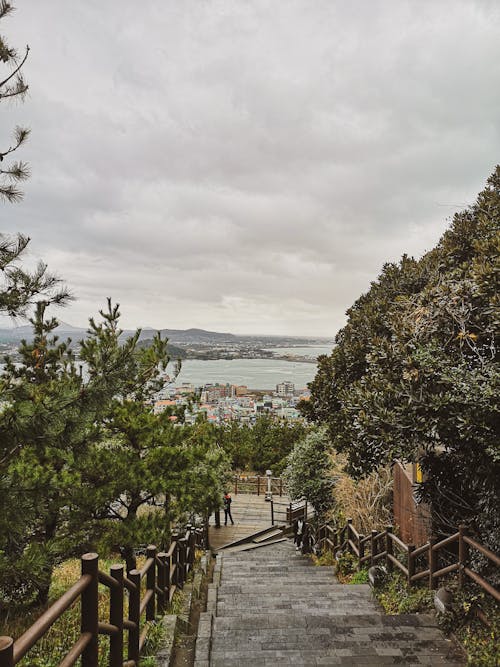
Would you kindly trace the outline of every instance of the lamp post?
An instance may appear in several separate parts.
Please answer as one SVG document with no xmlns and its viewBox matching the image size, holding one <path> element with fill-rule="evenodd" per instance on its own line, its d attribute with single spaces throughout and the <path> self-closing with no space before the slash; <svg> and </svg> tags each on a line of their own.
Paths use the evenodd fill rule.
<svg viewBox="0 0 500 667">
<path fill-rule="evenodd" d="M 267 482 L 267 490 L 265 496 L 265 501 L 271 501 L 272 499 L 271 485 L 271 481 L 272 471 L 270 470 L 266 470 Z"/>
</svg>

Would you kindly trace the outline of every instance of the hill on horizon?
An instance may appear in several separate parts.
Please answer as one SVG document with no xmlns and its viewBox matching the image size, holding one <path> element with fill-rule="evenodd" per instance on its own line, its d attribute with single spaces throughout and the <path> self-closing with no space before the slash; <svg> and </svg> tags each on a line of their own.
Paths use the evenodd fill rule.
<svg viewBox="0 0 500 667">
<path fill-rule="evenodd" d="M 171 343 L 188 345 L 193 344 L 203 345 L 244 342 L 275 343 L 279 341 L 286 344 L 291 343 L 317 341 L 331 341 L 327 337 L 276 335 L 240 335 L 227 332 L 217 332 L 194 327 L 187 329 L 159 329 L 163 338 L 167 338 Z M 19 342 L 23 339 L 31 340 L 32 336 L 32 328 L 31 323 L 9 328 L 0 328 L 0 342 Z M 77 342 L 87 337 L 88 328 L 78 327 L 62 321 L 54 331 L 61 338 L 69 337 L 73 342 Z M 140 340 L 151 339 L 158 330 L 152 327 L 144 327 L 141 331 Z M 133 334 L 135 330 L 125 329 L 122 334 L 124 338 Z"/>
</svg>

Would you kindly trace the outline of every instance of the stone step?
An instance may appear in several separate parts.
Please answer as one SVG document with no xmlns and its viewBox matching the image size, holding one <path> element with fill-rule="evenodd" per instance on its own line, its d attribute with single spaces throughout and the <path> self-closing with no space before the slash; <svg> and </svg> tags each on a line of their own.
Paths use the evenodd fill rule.
<svg viewBox="0 0 500 667">
<path fill-rule="evenodd" d="M 229 553 L 251 551 L 262 548 L 271 544 L 276 544 L 282 542 L 287 541 L 287 538 L 281 538 L 273 540 L 269 540 L 263 544 L 255 541 L 250 542 L 246 542 L 233 546 L 228 546 L 224 547 L 224 553 Z"/>
<path fill-rule="evenodd" d="M 196 667 L 236 667 L 278 665 L 342 665 L 378 667 L 384 665 L 447 665 L 451 667 L 463 664 L 454 651 L 454 645 L 440 633 L 432 616 L 422 615 L 385 616 L 376 605 L 368 585 L 343 586 L 337 582 L 332 567 L 315 567 L 309 559 L 296 552 L 291 540 L 272 545 L 266 544 L 253 552 L 225 553 L 217 563 L 220 574 L 220 585 L 211 603 L 214 615 L 210 643 L 210 659 Z M 208 620 L 204 626 L 205 635 L 209 626 Z M 207 643 L 204 635 L 199 641 Z"/>
</svg>

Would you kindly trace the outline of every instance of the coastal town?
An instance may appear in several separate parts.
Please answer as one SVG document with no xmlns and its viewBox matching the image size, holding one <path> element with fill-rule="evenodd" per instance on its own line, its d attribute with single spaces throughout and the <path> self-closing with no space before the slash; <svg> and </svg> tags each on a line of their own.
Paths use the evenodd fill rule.
<svg viewBox="0 0 500 667">
<path fill-rule="evenodd" d="M 203 417 L 209 422 L 219 424 L 233 422 L 250 425 L 254 424 L 260 415 L 268 415 L 275 419 L 295 422 L 304 420 L 296 406 L 300 400 L 307 400 L 311 393 L 306 389 L 296 389 L 294 383 L 285 381 L 277 384 L 274 390 L 265 390 L 251 389 L 244 385 L 224 384 L 206 384 L 202 387 L 197 387 L 191 383 L 183 383 L 177 386 L 173 383 L 167 384 L 157 396 L 154 405 L 155 415 L 168 411 L 171 421 L 181 421 L 191 425 Z"/>
</svg>

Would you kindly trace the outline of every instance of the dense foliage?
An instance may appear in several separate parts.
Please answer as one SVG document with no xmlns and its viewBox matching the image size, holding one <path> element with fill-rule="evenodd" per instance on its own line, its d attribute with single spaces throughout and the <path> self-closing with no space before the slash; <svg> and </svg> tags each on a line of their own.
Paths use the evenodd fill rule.
<svg viewBox="0 0 500 667">
<path fill-rule="evenodd" d="M 166 415 L 154 415 L 147 401 L 162 383 L 161 373 L 167 365 L 166 342 L 157 337 L 149 348 L 137 349 L 139 331 L 121 344 L 118 308 L 109 302 L 99 321 L 90 320 L 89 337 L 80 344 L 80 360 L 86 363 L 86 373 L 81 373 L 69 342 L 60 343 L 53 334 L 57 321 L 46 316 L 46 303 L 40 301 L 33 316 L 34 338 L 30 343 L 23 341 L 20 348 L 21 364 L 8 361 L 0 380 L 0 583 L 0 603 L 46 601 L 54 564 L 74 553 L 105 546 L 106 552 L 121 550 L 130 568 L 135 566 L 135 547 L 153 541 L 163 547 L 169 539 L 172 522 L 186 519 L 193 513 L 203 514 L 214 509 L 222 495 L 228 459 L 217 443 L 216 434 L 203 425 L 175 427 Z"/>
<path fill-rule="evenodd" d="M 287 465 L 284 471 L 284 477 L 287 483 L 289 495 L 293 499 L 300 499 L 304 498 L 314 506 L 316 517 L 323 517 L 328 510 L 332 508 L 333 500 L 332 489 L 334 482 L 331 472 L 330 450 L 331 444 L 324 429 L 315 429 L 304 438 L 298 441 L 286 460 Z"/>
<path fill-rule="evenodd" d="M 318 373 L 311 385 L 312 400 L 302 408 L 309 418 L 327 425 L 334 447 L 347 455 L 350 473 L 361 476 L 398 459 L 421 462 L 425 475 L 420 491 L 422 498 L 431 501 L 436 529 L 445 532 L 464 521 L 470 524 L 493 549 L 500 547 L 500 527 L 498 509 L 500 505 L 500 449 L 498 445 L 499 346 L 500 167 L 497 167 L 473 206 L 457 214 L 437 246 L 418 260 L 404 256 L 398 264 L 386 264 L 368 292 L 360 297 L 348 311 L 348 323 L 336 336 L 336 346 L 331 355 L 320 357 Z"/>
<path fill-rule="evenodd" d="M 220 444 L 229 456 L 234 470 L 253 471 L 264 475 L 267 469 L 271 469 L 274 475 L 280 475 L 287 463 L 286 458 L 292 450 L 295 444 L 303 438 L 309 430 L 308 426 L 301 422 L 291 422 L 287 420 L 277 420 L 268 415 L 261 415 L 253 426 L 233 422 L 228 425 L 224 425 L 219 428 Z"/>
</svg>

